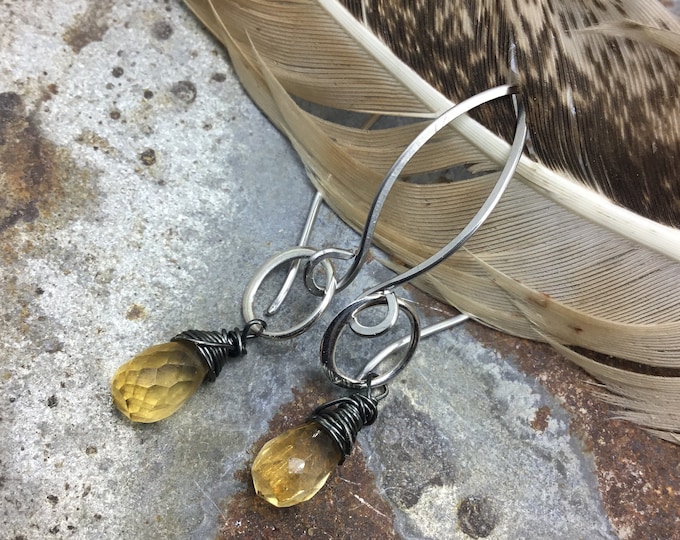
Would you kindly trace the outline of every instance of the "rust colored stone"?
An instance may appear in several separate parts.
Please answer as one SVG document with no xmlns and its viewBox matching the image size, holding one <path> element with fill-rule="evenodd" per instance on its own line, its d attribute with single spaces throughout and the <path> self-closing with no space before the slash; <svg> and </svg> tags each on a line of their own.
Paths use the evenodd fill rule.
<svg viewBox="0 0 680 540">
<path fill-rule="evenodd" d="M 142 319 L 146 317 L 146 311 L 144 307 L 138 304 L 132 304 L 128 310 L 126 314 L 126 319 L 131 320 L 138 320 Z"/>
<path fill-rule="evenodd" d="M 599 390 L 588 375 L 546 345 L 513 337 L 476 324 L 466 324 L 466 330 L 482 343 L 514 362 L 526 374 L 537 379 L 553 395 L 558 399 L 571 416 L 571 432 L 582 441 L 584 453 L 592 453 L 604 506 L 614 528 L 621 539 L 663 539 L 680 538 L 680 447 L 654 437 L 635 425 L 615 418 L 616 410 L 597 398 L 594 392 Z"/>
<path fill-rule="evenodd" d="M 31 222 L 39 216 L 38 202 L 46 197 L 54 189 L 53 172 L 54 148 L 41 138 L 35 116 L 26 114 L 23 100 L 19 95 L 12 92 L 0 93 L 0 163 L 6 179 L 2 197 L 0 197 L 0 232 L 10 228 L 20 221 Z"/>
<path fill-rule="evenodd" d="M 85 46 L 93 42 L 101 41 L 109 26 L 105 23 L 107 14 L 108 15 L 113 5 L 111 0 L 101 1 L 88 3 L 87 8 L 85 12 L 76 17 L 74 24 L 64 33 L 63 39 L 77 55 Z"/>
<path fill-rule="evenodd" d="M 537 410 L 534 418 L 531 422 L 531 427 L 537 431 L 544 432 L 548 426 L 548 422 L 550 415 L 550 408 L 547 406 L 542 406 Z"/>
<path fill-rule="evenodd" d="M 35 242 L 23 236 L 19 242 L 12 241 L 16 227 L 39 228 L 49 220 L 52 227 L 57 227 L 81 213 L 84 204 L 92 200 L 93 192 L 89 171 L 80 168 L 73 161 L 67 149 L 58 147 L 43 137 L 40 129 L 39 110 L 24 102 L 24 98 L 13 92 L 0 93 L 0 169 L 3 173 L 3 190 L 0 196 L 0 236 L 2 240 L 0 254 L 6 263 L 10 263 L 22 254 L 42 247 L 49 250 L 49 245 L 37 246 Z"/>
<path fill-rule="evenodd" d="M 324 488 L 311 500 L 290 508 L 276 508 L 256 496 L 250 475 L 250 462 L 236 474 L 246 487 L 227 502 L 219 538 L 223 540 L 242 538 L 270 538 L 298 540 L 302 538 L 332 538 L 337 540 L 363 538 L 378 538 L 387 540 L 399 537 L 394 529 L 394 516 L 389 506 L 380 496 L 376 488 L 374 475 L 367 469 L 364 456 L 358 443 L 352 453 L 330 478 Z M 304 422 L 313 409 L 324 402 L 338 395 L 319 395 L 319 381 L 306 383 L 301 390 L 293 389 L 294 400 L 283 406 L 279 412 L 270 422 L 268 431 L 254 445 L 250 455 L 255 456 L 268 440 L 284 431 Z"/>
</svg>

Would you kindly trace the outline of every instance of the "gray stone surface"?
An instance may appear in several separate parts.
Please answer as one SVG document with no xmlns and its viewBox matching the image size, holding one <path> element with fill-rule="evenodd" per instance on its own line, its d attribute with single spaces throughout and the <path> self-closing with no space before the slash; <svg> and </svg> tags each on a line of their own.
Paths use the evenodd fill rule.
<svg viewBox="0 0 680 540">
<path fill-rule="evenodd" d="M 292 399 L 291 389 L 306 379 L 319 380 L 316 352 L 326 319 L 306 335 L 287 343 L 256 342 L 247 357 L 228 367 L 217 382 L 207 386 L 175 417 L 155 425 L 132 425 L 112 407 L 108 386 L 116 367 L 136 352 L 187 328 L 220 328 L 241 324 L 240 297 L 249 277 L 263 260 L 296 241 L 312 191 L 295 152 L 244 95 L 223 51 L 179 2 L 34 1 L 0 3 L 0 121 L 8 140 L 29 157 L 23 170 L 36 172 L 33 180 L 4 162 L 1 230 L 2 240 L 0 375 L 0 489 L 3 538 L 211 538 L 226 517 L 224 501 L 244 487 L 233 475 L 250 459 L 248 451 L 279 407 Z M 475 342 L 463 328 L 427 340 L 392 390 L 377 424 L 359 436 L 382 493 L 396 509 L 398 532 L 405 538 L 469 538 L 456 507 L 484 516 L 492 538 L 610 538 L 614 535 L 602 510 L 590 460 L 569 432 L 569 421 L 557 402 L 506 360 Z M 316 246 L 355 247 L 357 236 L 324 209 L 313 242 Z M 332 312 L 389 273 L 373 261 L 354 286 L 335 302 Z M 544 432 L 529 427 L 539 408 L 546 405 L 552 410 Z"/>
</svg>

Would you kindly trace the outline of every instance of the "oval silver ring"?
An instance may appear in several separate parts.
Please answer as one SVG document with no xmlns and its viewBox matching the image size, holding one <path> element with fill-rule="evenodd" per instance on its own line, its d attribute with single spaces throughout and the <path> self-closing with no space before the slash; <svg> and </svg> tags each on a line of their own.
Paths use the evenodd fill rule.
<svg viewBox="0 0 680 540">
<path fill-rule="evenodd" d="M 264 280 L 278 267 L 287 262 L 308 258 L 318 252 L 312 248 L 300 247 L 293 247 L 273 256 L 260 266 L 249 282 L 244 292 L 242 303 L 242 312 L 245 320 L 249 321 L 263 317 L 256 317 L 254 310 L 255 297 Z M 326 287 L 321 302 L 317 305 L 316 309 L 301 322 L 285 330 L 275 331 L 268 329 L 264 330 L 260 335 L 270 339 L 283 340 L 295 337 L 303 333 L 315 323 L 328 307 L 336 291 L 337 283 L 333 266 L 329 260 L 324 260 L 320 263 L 324 270 L 326 278 Z"/>
<path fill-rule="evenodd" d="M 381 291 L 358 299 L 342 310 L 331 323 L 324 334 L 321 344 L 321 365 L 331 382 L 342 387 L 353 389 L 367 389 L 369 379 L 367 375 L 362 378 L 351 377 L 338 370 L 335 354 L 338 340 L 346 328 L 350 326 L 349 321 L 353 320 L 359 312 L 370 307 L 388 303 L 386 294 L 395 294 L 391 291 Z M 396 301 L 399 309 L 407 315 L 411 326 L 410 338 L 406 350 L 398 363 L 387 372 L 370 379 L 371 387 L 383 386 L 401 372 L 406 366 L 414 354 L 420 339 L 420 323 L 417 313 L 404 301 L 396 296 Z"/>
</svg>

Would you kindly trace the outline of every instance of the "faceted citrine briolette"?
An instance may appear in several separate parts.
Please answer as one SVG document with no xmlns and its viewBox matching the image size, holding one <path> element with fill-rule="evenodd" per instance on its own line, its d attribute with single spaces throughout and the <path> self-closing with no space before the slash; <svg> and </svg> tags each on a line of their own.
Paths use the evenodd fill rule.
<svg viewBox="0 0 680 540">
<path fill-rule="evenodd" d="M 111 382 L 111 391 L 114 403 L 119 410 L 133 421 L 148 423 L 155 422 L 170 416 L 192 396 L 205 378 L 208 368 L 192 345 L 176 341 L 153 346 L 140 353 L 118 368 Z"/>
<path fill-rule="evenodd" d="M 313 421 L 287 431 L 266 443 L 256 457 L 252 466 L 252 476 L 255 489 L 258 495 L 277 507 L 289 507 L 308 500 L 319 491 L 342 458 L 342 453 L 337 443 L 316 423 Z"/>
</svg>

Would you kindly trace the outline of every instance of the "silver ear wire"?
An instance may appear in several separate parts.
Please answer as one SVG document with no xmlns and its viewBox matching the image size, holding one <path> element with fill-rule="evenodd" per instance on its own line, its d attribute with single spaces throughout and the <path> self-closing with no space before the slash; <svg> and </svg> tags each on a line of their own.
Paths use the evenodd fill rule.
<svg viewBox="0 0 680 540">
<path fill-rule="evenodd" d="M 365 294 L 370 294 L 379 290 L 392 288 L 407 283 L 434 268 L 454 253 L 477 231 L 489 216 L 501 198 L 514 174 L 522 154 L 527 132 L 526 119 L 526 114 L 522 105 L 518 104 L 518 118 L 513 142 L 507 159 L 499 177 L 494 187 L 481 207 L 460 233 L 444 247 L 423 262 L 407 271 L 374 287 Z M 449 123 L 464 113 L 459 112 L 454 116 L 455 106 L 439 118 L 450 117 Z M 492 89 L 500 91 L 507 89 L 514 94 L 513 86 L 508 85 Z M 483 103 L 499 97 L 494 91 L 491 97 L 481 102 Z M 445 126 L 438 126 L 438 130 L 429 134 L 428 140 L 440 129 Z M 421 148 L 427 140 L 417 145 L 417 149 Z M 400 164 L 401 169 L 406 165 L 407 161 Z M 340 281 L 337 286 L 340 290 Z M 416 153 L 412 151 L 411 157 Z M 480 97 L 483 93 L 474 97 Z M 506 93 L 502 95 L 510 95 Z"/>
<path fill-rule="evenodd" d="M 365 380 L 370 374 L 375 373 L 379 365 L 387 359 L 398 350 L 411 344 L 411 337 L 410 335 L 393 342 L 383 349 L 371 359 L 355 377 L 357 380 Z M 457 326 L 470 319 L 470 316 L 466 314 L 459 314 L 452 317 L 426 327 L 422 328 L 420 332 L 420 339 L 426 338 L 430 336 Z"/>
<path fill-rule="evenodd" d="M 322 297 L 320 305 L 300 323 L 286 330 L 276 331 L 268 328 L 260 334 L 265 338 L 287 339 L 298 335 L 310 328 L 321 316 L 330 303 L 335 292 L 343 290 L 355 279 L 367 259 L 381 212 L 391 190 L 409 161 L 430 139 L 452 122 L 477 107 L 493 100 L 517 94 L 517 87 L 513 84 L 505 84 L 479 93 L 449 109 L 433 120 L 406 148 L 392 166 L 381 183 L 369 211 L 357 250 L 351 251 L 334 247 L 316 251 L 310 248 L 294 247 L 271 258 L 258 269 L 245 290 L 242 303 L 243 314 L 246 321 L 262 319 L 275 313 L 287 296 L 302 261 L 307 260 L 304 270 L 304 282 L 307 289 L 316 296 Z M 460 233 L 445 246 L 420 264 L 372 288 L 362 296 L 367 297 L 402 285 L 429 271 L 459 249 L 484 222 L 497 204 L 513 176 L 521 156 L 527 131 L 525 113 L 521 103 L 516 103 L 518 118 L 514 139 L 506 162 L 494 187 L 480 209 Z M 279 266 L 290 260 L 291 266 L 283 287 L 262 317 L 255 316 L 254 308 L 255 296 L 264 280 Z M 310 209 L 301 239 L 301 244 L 307 243 L 322 200 L 321 195 L 317 193 Z M 379 323 L 382 329 L 394 327 L 399 310 L 395 310 L 395 303 L 385 294 L 389 318 Z M 342 277 L 337 278 L 331 259 L 351 260 L 349 268 Z M 353 316 L 348 321 L 355 333 L 362 334 L 362 326 Z M 322 286 L 316 282 L 315 275 L 320 264 L 323 268 L 324 280 Z"/>
<path fill-rule="evenodd" d="M 287 297 L 292 287 L 301 263 L 301 259 L 297 259 L 291 263 L 290 268 L 285 280 L 276 298 L 270 305 L 265 312 L 265 316 L 273 316 L 281 306 Z M 320 209 L 323 202 L 323 196 L 317 191 L 310 207 L 303 230 L 300 237 L 299 246 L 305 246 L 308 242 Z"/>
<path fill-rule="evenodd" d="M 384 375 L 375 375 L 374 382 L 378 385 L 383 385 L 405 367 L 414 353 L 421 335 L 418 317 L 406 303 L 394 295 L 393 289 L 408 282 L 429 271 L 457 251 L 482 225 L 496 206 L 514 174 L 522 154 L 527 133 L 526 116 L 522 103 L 514 99 L 518 88 L 512 84 L 506 84 L 482 92 L 460 103 L 444 112 L 432 122 L 412 141 L 395 162 L 383 180 L 369 212 L 358 249 L 353 258 L 352 264 L 343 277 L 337 280 L 337 290 L 341 290 L 353 280 L 366 260 L 380 213 L 390 191 L 409 161 L 435 134 L 464 114 L 485 103 L 506 96 L 512 96 L 517 110 L 517 121 L 514 139 L 504 166 L 494 187 L 478 211 L 458 235 L 445 246 L 420 264 L 368 290 L 331 322 L 323 338 L 321 350 L 321 365 L 332 383 L 349 388 L 365 388 L 368 383 L 368 377 L 374 375 L 377 367 L 394 351 L 407 347 L 396 366 Z M 396 324 L 400 310 L 407 314 L 411 327 L 410 336 L 399 341 L 400 345 L 388 347 L 389 353 L 382 352 L 367 363 L 356 378 L 349 377 L 338 369 L 335 350 L 340 336 L 347 324 L 357 334 L 371 337 L 378 334 L 364 333 L 355 316 L 365 309 L 383 304 L 388 308 L 383 320 L 375 326 L 383 333 Z M 305 269 L 306 274 L 313 272 L 316 266 L 336 256 L 333 249 L 317 252 L 310 259 Z M 462 322 L 467 317 L 448 320 L 442 325 L 436 325 L 428 331 L 428 335 Z M 319 288 L 314 294 L 324 294 L 323 290 Z"/>
<path fill-rule="evenodd" d="M 515 84 L 505 84 L 482 92 L 463 101 L 449 109 L 436 118 L 411 142 L 394 163 L 384 178 L 372 203 L 362 234 L 359 246 L 353 257 L 352 263 L 343 277 L 337 279 L 337 290 L 341 291 L 353 281 L 365 262 L 371 246 L 380 214 L 390 192 L 405 167 L 414 156 L 433 136 L 460 117 L 477 107 L 488 102 L 518 93 Z M 386 288 L 392 288 L 405 283 L 430 270 L 460 248 L 487 218 L 500 199 L 515 171 L 522 153 L 527 132 L 525 111 L 519 103 L 517 113 L 518 117 L 514 140 L 504 167 L 494 188 L 481 208 L 464 229 L 447 245 L 418 266 L 370 290 L 367 294 Z M 311 257 L 305 269 L 305 275 L 311 274 L 321 261 L 338 256 L 333 249 L 322 251 Z M 321 297 L 323 289 L 309 290 Z"/>
</svg>

